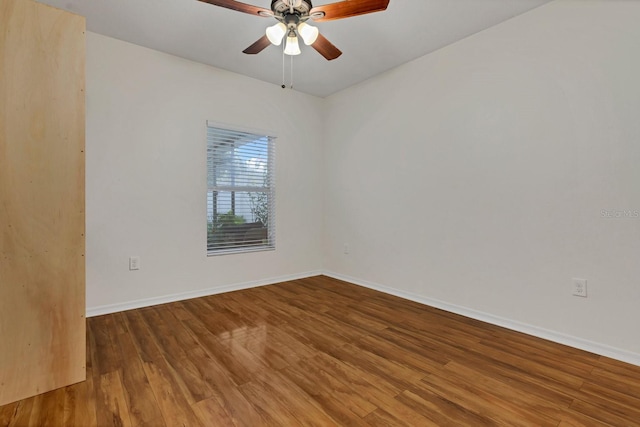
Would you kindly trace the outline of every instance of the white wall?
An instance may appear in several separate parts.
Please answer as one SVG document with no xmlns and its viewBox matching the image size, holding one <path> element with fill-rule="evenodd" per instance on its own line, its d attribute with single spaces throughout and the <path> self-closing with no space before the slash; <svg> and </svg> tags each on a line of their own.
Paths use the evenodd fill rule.
<svg viewBox="0 0 640 427">
<path fill-rule="evenodd" d="M 640 320 L 640 218 L 602 218 L 602 211 L 640 210 L 640 57 L 640 2 L 617 0 L 559 0 L 323 100 L 91 33 L 87 34 L 87 304 L 88 315 L 313 274 L 323 268 L 329 274 L 640 364 L 640 341 L 636 330 Z M 206 258 L 205 163 L 205 120 L 277 132 L 277 251 Z M 587 278 L 589 298 L 571 297 L 571 277 Z M 128 256 L 141 256 L 142 270 L 129 272 Z M 343 244 L 350 244 L 350 254 L 343 254 Z"/>
<path fill-rule="evenodd" d="M 311 274 L 321 268 L 321 235 L 322 213 L 320 164 L 322 135 L 322 100 L 317 98 L 88 32 L 87 43 L 86 252 L 87 262 L 87 306 L 89 315 L 163 301 L 174 298 L 213 292 Z M 206 257 L 206 120 L 275 132 L 278 137 L 276 144 L 277 222 L 276 251 L 212 257 Z M 141 271 L 128 271 L 128 257 L 141 256 Z"/>
<path fill-rule="evenodd" d="M 325 268 L 334 275 L 486 319 L 625 359 L 640 364 L 640 218 L 602 218 L 602 210 L 640 210 L 640 2 L 619 0 L 560 0 L 529 12 L 327 99 L 327 132 L 325 136 Z M 588 279 L 588 299 L 571 296 L 571 277 Z M 350 254 L 343 254 L 344 243 L 350 244 Z"/>
</svg>

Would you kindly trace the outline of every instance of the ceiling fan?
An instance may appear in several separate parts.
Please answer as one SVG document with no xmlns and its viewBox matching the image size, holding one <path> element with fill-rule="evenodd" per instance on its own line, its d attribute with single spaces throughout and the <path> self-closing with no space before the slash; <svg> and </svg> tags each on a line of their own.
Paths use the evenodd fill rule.
<svg viewBox="0 0 640 427">
<path fill-rule="evenodd" d="M 297 55 L 301 53 L 299 46 L 298 35 L 302 38 L 304 43 L 311 46 L 329 61 L 337 58 L 343 53 L 323 36 L 319 32 L 318 28 L 307 24 L 308 19 L 318 22 L 340 19 L 385 10 L 389 4 L 389 0 L 345 0 L 334 3 L 313 7 L 311 0 L 272 0 L 270 10 L 260 7 L 233 0 L 198 0 L 206 3 L 258 16 L 275 18 L 278 22 L 274 25 L 266 29 L 266 34 L 242 52 L 249 54 L 257 54 L 271 44 L 280 46 L 286 35 L 286 41 L 284 53 L 288 55 Z"/>
</svg>

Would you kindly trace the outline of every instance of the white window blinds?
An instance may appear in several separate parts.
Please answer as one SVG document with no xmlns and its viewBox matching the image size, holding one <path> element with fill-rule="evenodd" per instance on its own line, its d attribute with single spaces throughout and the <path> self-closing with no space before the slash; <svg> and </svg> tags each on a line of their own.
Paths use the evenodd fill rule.
<svg viewBox="0 0 640 427">
<path fill-rule="evenodd" d="M 208 255 L 275 249 L 275 198 L 274 175 L 274 145 L 275 137 L 264 134 L 226 129 L 207 123 L 207 160 L 208 180 L 207 203 L 207 249 Z"/>
</svg>

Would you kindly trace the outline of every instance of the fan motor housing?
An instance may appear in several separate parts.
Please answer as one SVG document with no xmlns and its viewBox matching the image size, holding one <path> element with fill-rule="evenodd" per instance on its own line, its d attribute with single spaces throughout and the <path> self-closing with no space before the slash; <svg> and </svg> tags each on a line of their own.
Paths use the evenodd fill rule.
<svg viewBox="0 0 640 427">
<path fill-rule="evenodd" d="M 276 16 L 282 16 L 290 14 L 291 5 L 293 5 L 293 8 L 296 14 L 300 16 L 308 16 L 310 11 L 313 7 L 310 0 L 272 0 L 271 5 L 271 9 Z"/>
</svg>

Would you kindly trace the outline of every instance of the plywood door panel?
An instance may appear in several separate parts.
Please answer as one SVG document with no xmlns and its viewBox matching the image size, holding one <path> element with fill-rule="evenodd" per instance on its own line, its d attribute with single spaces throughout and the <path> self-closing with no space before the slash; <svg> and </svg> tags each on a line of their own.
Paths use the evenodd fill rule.
<svg viewBox="0 0 640 427">
<path fill-rule="evenodd" d="M 85 379 L 85 289 L 84 236 L 84 118 L 85 18 L 28 0 L 0 0 L 0 405 L 80 381 Z"/>
</svg>

